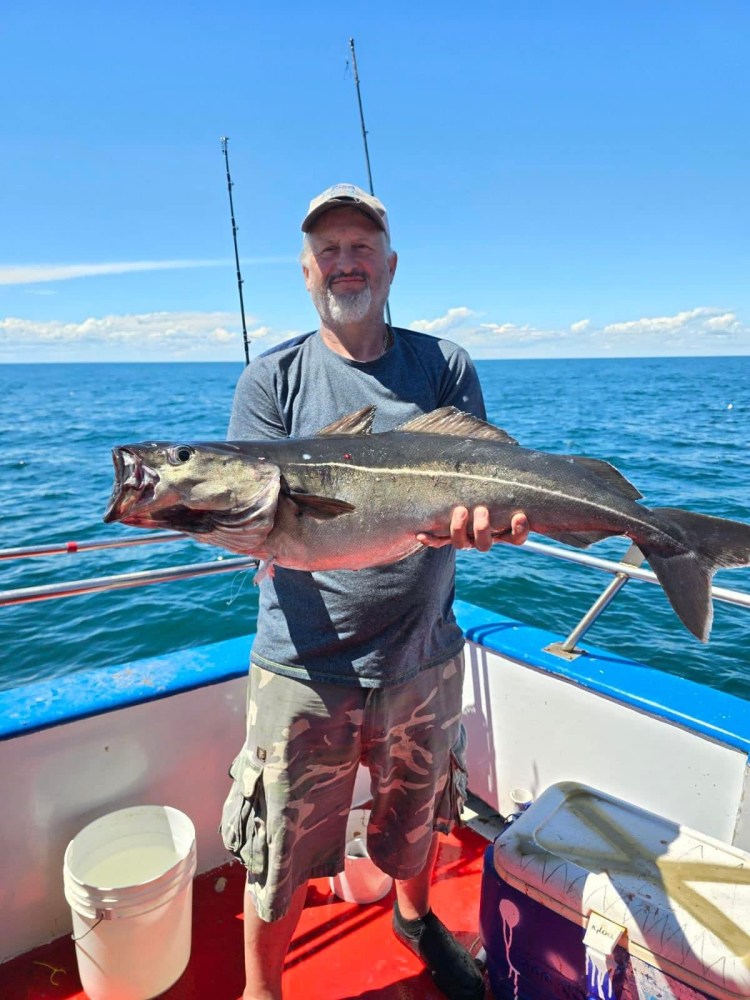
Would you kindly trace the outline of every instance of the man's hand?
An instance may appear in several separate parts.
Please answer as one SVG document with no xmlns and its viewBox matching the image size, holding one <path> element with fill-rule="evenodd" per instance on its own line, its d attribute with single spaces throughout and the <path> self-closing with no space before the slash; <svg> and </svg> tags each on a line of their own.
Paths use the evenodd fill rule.
<svg viewBox="0 0 750 1000">
<path fill-rule="evenodd" d="M 502 541 L 518 545 L 525 543 L 529 533 L 529 526 L 526 516 L 522 511 L 512 515 L 510 527 L 503 529 L 493 529 L 490 523 L 489 510 L 483 506 L 474 507 L 473 516 L 465 506 L 459 506 L 453 509 L 450 527 L 450 536 L 440 537 L 422 533 L 417 534 L 416 539 L 427 547 L 441 547 L 447 544 L 451 544 L 458 549 L 476 548 L 480 551 L 488 551 L 494 542 Z"/>
</svg>

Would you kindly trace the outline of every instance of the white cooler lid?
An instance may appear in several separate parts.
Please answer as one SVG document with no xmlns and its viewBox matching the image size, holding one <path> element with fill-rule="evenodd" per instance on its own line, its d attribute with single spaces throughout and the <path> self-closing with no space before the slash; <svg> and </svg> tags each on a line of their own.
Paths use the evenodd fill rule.
<svg viewBox="0 0 750 1000">
<path fill-rule="evenodd" d="M 750 997 L 750 854 L 583 785 L 568 782 L 550 786 L 537 801 L 498 837 L 494 846 L 494 867 L 503 880 L 572 921 L 585 925 L 592 911 L 626 928 L 627 938 L 621 942 L 634 955 L 721 1000 Z"/>
</svg>

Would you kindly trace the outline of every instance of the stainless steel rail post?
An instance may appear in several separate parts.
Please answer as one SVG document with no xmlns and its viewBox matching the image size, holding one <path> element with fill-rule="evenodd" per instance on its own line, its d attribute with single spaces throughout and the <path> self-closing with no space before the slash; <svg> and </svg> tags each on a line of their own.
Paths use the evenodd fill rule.
<svg viewBox="0 0 750 1000">
<path fill-rule="evenodd" d="M 627 572 L 618 572 L 610 583 L 585 614 L 578 624 L 564 641 L 560 643 L 554 643 L 544 649 L 545 651 L 569 660 L 575 659 L 585 651 L 576 648 L 576 644 L 591 627 L 601 614 L 631 577 Z M 645 560 L 645 556 L 634 542 L 629 548 L 621 561 L 625 565 L 639 567 Z"/>
</svg>

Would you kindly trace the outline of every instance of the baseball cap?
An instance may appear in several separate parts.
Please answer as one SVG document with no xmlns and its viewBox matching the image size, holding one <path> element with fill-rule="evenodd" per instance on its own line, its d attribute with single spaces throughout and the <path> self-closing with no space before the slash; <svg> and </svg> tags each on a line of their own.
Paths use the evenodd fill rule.
<svg viewBox="0 0 750 1000">
<path fill-rule="evenodd" d="M 350 206 L 356 208 L 374 221 L 386 234 L 390 236 L 389 226 L 385 207 L 379 199 L 353 184 L 339 183 L 327 189 L 311 201 L 306 215 L 301 226 L 302 232 L 309 232 L 316 220 L 325 212 L 332 208 Z"/>
</svg>

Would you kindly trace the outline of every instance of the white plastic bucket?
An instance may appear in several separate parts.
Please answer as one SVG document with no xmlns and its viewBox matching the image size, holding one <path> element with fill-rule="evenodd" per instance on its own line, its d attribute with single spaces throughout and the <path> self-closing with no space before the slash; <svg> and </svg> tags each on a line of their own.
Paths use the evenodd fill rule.
<svg viewBox="0 0 750 1000">
<path fill-rule="evenodd" d="M 347 824 L 345 864 L 344 871 L 329 879 L 331 890 L 340 898 L 346 901 L 364 904 L 379 900 L 389 892 L 393 882 L 392 878 L 377 867 L 367 853 L 367 825 L 371 810 L 364 808 L 356 808 L 351 810 Z"/>
<path fill-rule="evenodd" d="M 79 973 L 82 985 L 90 1000 L 149 1000 L 167 990 L 182 975 L 190 956 L 192 913 L 192 880 L 196 866 L 195 828 L 189 818 L 178 810 L 167 806 L 136 806 L 108 814 L 86 826 L 69 844 L 64 855 L 63 881 L 66 898 L 71 907 Z"/>
</svg>

